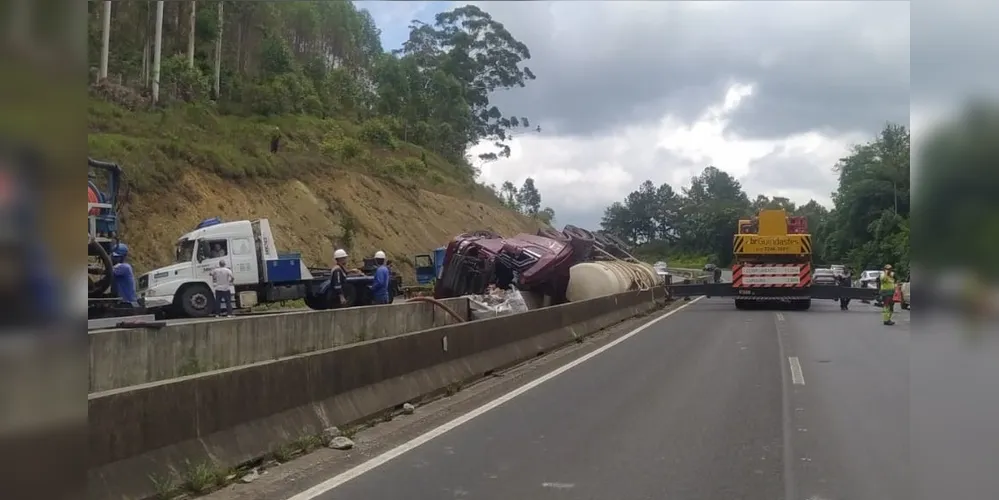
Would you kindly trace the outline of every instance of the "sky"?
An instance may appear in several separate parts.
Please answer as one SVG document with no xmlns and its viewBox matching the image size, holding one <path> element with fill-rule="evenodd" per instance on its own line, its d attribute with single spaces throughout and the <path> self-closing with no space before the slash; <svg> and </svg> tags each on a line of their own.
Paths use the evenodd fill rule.
<svg viewBox="0 0 999 500">
<path fill-rule="evenodd" d="M 887 122 L 910 124 L 910 14 L 908 2 L 561 2 L 362 2 L 378 22 L 387 51 L 396 48 L 407 38 L 409 19 L 431 21 L 435 13 L 468 3 L 478 4 L 530 48 L 533 57 L 525 63 L 538 77 L 524 88 L 495 93 L 490 99 L 507 115 L 526 116 L 541 132 L 519 132 L 511 142 L 511 157 L 480 165 L 483 183 L 499 185 L 508 180 L 518 185 L 532 176 L 545 204 L 555 210 L 557 223 L 597 228 L 604 209 L 648 180 L 680 189 L 710 164 L 735 176 L 752 199 L 758 194 L 784 196 L 801 204 L 813 199 L 829 207 L 838 180 L 832 166 L 855 145 L 873 139 Z M 931 90 L 922 89 L 929 103 L 941 101 Z M 926 50 L 938 57 L 947 50 L 930 45 Z M 473 146 L 471 153 L 485 152 L 489 145 Z"/>
</svg>

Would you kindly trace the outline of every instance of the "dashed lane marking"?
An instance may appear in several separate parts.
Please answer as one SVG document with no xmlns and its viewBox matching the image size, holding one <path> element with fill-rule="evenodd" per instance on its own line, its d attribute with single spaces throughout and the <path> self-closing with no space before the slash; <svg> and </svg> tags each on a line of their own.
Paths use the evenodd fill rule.
<svg viewBox="0 0 999 500">
<path fill-rule="evenodd" d="M 796 385 L 805 385 L 803 374 L 798 357 L 790 357 L 789 359 L 790 369 L 792 377 L 792 382 Z"/>
</svg>

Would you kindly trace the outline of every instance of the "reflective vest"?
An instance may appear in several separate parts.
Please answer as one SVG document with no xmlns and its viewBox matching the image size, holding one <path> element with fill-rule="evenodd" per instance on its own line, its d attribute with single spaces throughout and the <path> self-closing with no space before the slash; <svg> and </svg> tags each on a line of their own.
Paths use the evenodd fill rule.
<svg viewBox="0 0 999 500">
<path fill-rule="evenodd" d="M 880 290 L 885 291 L 892 291 L 895 289 L 895 285 L 894 278 L 887 272 L 882 275 L 880 279 Z"/>
</svg>

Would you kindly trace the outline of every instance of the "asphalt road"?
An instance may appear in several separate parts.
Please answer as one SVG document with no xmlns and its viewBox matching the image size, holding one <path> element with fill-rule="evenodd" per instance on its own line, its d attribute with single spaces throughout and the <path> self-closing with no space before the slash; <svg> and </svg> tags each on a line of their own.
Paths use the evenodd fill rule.
<svg viewBox="0 0 999 500">
<path fill-rule="evenodd" d="M 506 500 L 513 499 L 635 500 L 644 499 L 781 499 L 866 500 L 907 499 L 909 455 L 909 312 L 898 313 L 896 326 L 883 326 L 876 308 L 858 303 L 845 313 L 832 301 L 816 302 L 811 311 L 736 311 L 730 299 L 702 299 L 604 352 L 521 395 L 314 498 L 325 500 L 385 500 L 402 498 Z"/>
</svg>

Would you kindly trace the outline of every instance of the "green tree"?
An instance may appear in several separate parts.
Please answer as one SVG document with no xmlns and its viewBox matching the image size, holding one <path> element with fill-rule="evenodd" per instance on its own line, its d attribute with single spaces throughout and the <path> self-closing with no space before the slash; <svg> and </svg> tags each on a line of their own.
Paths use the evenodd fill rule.
<svg viewBox="0 0 999 500">
<path fill-rule="evenodd" d="M 522 210 L 528 215 L 534 216 L 539 213 L 541 206 L 541 195 L 539 191 L 536 187 L 533 178 L 528 177 L 524 182 L 517 194 L 517 201 Z"/>
<path fill-rule="evenodd" d="M 549 207 L 544 207 L 537 215 L 538 219 L 544 223 L 548 225 L 553 225 L 555 222 L 555 213 L 553 209 Z"/>
<path fill-rule="evenodd" d="M 910 207 L 909 153 L 910 147 L 909 131 L 902 125 L 888 124 L 874 140 L 854 147 L 851 154 L 841 159 L 835 167 L 839 175 L 839 187 L 833 196 L 834 206 L 827 219 L 825 230 L 823 255 L 824 259 L 845 261 L 859 268 L 879 268 L 884 264 L 891 263 L 905 274 L 908 267 L 908 249 L 894 247 L 892 242 L 900 241 L 897 234 L 906 230 Z"/>
<path fill-rule="evenodd" d="M 517 187 L 511 181 L 505 181 L 502 185 L 500 191 L 500 196 L 506 206 L 512 209 L 521 210 L 521 206 L 519 200 L 519 195 Z"/>
<path fill-rule="evenodd" d="M 531 57 L 528 47 L 513 36 L 504 26 L 478 7 L 468 5 L 437 14 L 433 26 L 416 20 L 412 25 L 409 38 L 398 52 L 404 56 L 411 57 L 423 71 L 439 71 L 454 78 L 460 83 L 465 102 L 471 110 L 471 126 L 467 133 L 465 146 L 485 140 L 493 140 L 499 151 L 482 154 L 480 158 L 487 160 L 510 155 L 509 146 L 505 144 L 511 129 L 531 126 L 526 118 L 513 116 L 507 117 L 495 106 L 490 104 L 489 95 L 495 91 L 524 86 L 536 77 L 528 67 L 519 65 Z"/>
</svg>

